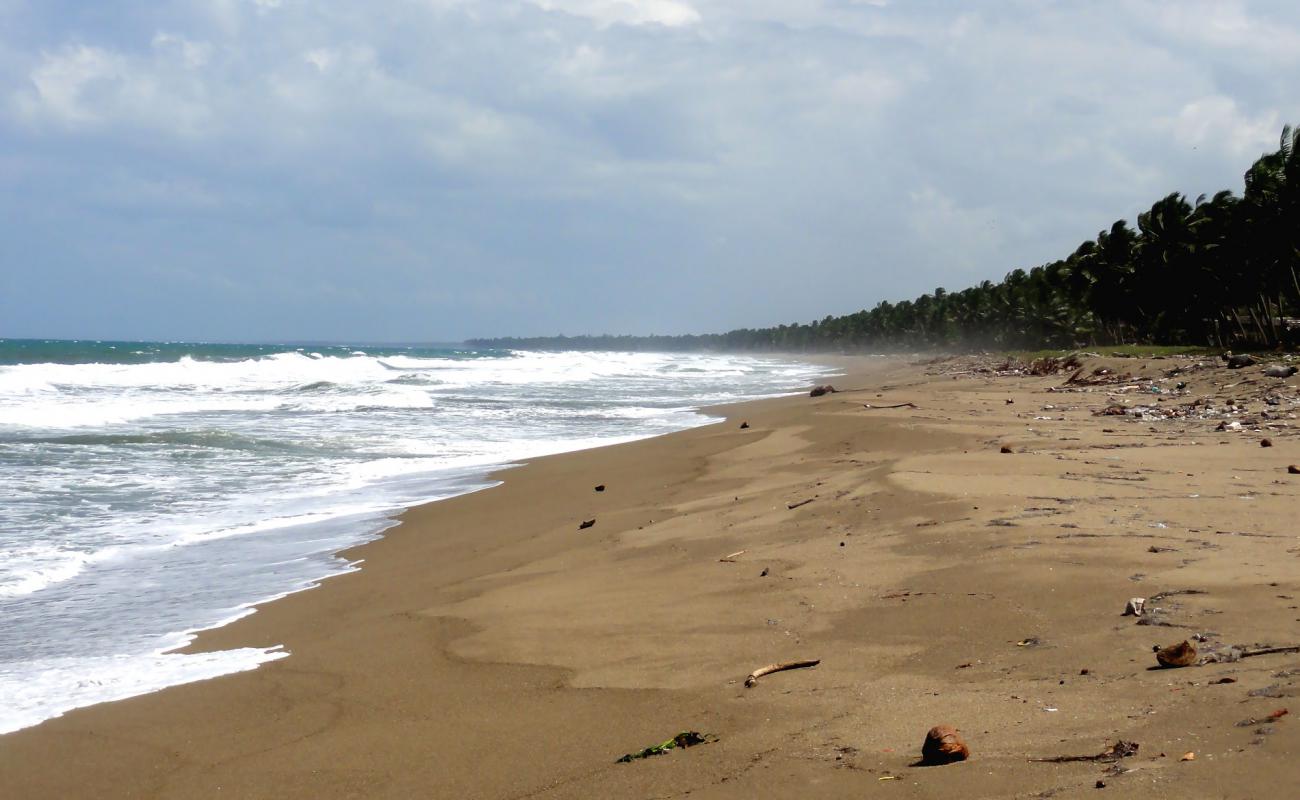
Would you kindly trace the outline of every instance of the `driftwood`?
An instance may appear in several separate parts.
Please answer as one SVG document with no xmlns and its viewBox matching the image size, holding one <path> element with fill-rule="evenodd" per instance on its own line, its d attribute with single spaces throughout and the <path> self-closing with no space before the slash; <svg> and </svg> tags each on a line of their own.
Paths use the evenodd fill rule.
<svg viewBox="0 0 1300 800">
<path fill-rule="evenodd" d="M 1154 604 L 1170 597 L 1184 595 L 1200 595 L 1209 594 L 1206 590 L 1194 588 L 1184 588 L 1159 592 L 1151 596 L 1147 601 L 1148 604 Z"/>
<path fill-rule="evenodd" d="M 807 499 L 787 504 L 787 509 L 794 509 L 813 502 L 816 498 L 809 498 Z"/>
<path fill-rule="evenodd" d="M 874 405 L 867 403 L 863 404 L 864 408 L 871 409 L 888 409 L 902 408 L 906 407 L 915 409 L 919 407 L 914 403 L 908 402 L 890 405 Z"/>
<path fill-rule="evenodd" d="M 745 680 L 745 687 L 753 687 L 757 682 L 759 678 L 772 673 L 782 671 L 817 666 L 820 662 L 819 658 L 814 660 L 798 660 L 771 664 L 759 668 L 750 673 Z"/>
<path fill-rule="evenodd" d="M 1030 758 L 1029 762 L 1046 763 L 1095 762 L 1105 762 L 1114 761 L 1135 755 L 1139 749 L 1139 744 L 1119 739 L 1115 744 L 1098 754 L 1082 756 L 1060 756 L 1041 758 Z"/>
<path fill-rule="evenodd" d="M 1240 657 L 1243 658 L 1272 654 L 1300 652 L 1300 645 L 1290 645 L 1288 646 L 1270 647 L 1253 650 L 1243 650 Z"/>
<path fill-rule="evenodd" d="M 733 562 L 735 558 L 747 552 L 747 550 L 743 549 L 742 550 L 731 553 L 719 559 L 720 562 Z"/>
</svg>

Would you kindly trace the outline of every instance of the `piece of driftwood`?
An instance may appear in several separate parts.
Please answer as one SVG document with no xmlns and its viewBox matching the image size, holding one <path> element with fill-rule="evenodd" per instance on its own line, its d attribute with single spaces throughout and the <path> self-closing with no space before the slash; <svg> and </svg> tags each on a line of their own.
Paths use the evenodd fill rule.
<svg viewBox="0 0 1300 800">
<path fill-rule="evenodd" d="M 812 660 L 798 660 L 771 664 L 759 668 L 750 673 L 745 680 L 745 687 L 753 687 L 757 682 L 759 678 L 772 673 L 789 670 L 817 666 L 820 662 L 819 658 Z"/>
<path fill-rule="evenodd" d="M 579 526 L 579 530 L 584 530 L 593 527 L 596 521 L 594 518 L 590 520 L 581 521 Z"/>
<path fill-rule="evenodd" d="M 742 550 L 731 553 L 719 559 L 720 562 L 733 562 L 735 558 L 747 552 L 747 550 L 743 549 Z"/>
<path fill-rule="evenodd" d="M 787 504 L 787 509 L 794 509 L 813 502 L 815 498 L 809 498 L 807 499 Z"/>
<path fill-rule="evenodd" d="M 1095 762 L 1109 762 L 1136 755 L 1140 747 L 1138 743 L 1120 740 L 1100 753 L 1094 755 L 1074 756 L 1061 756 L 1027 759 L 1031 762 L 1046 763 Z"/>
<path fill-rule="evenodd" d="M 919 407 L 915 403 L 909 402 L 889 405 L 874 405 L 867 403 L 863 404 L 864 408 L 871 409 L 891 409 L 902 408 L 906 407 L 915 409 Z"/>
<path fill-rule="evenodd" d="M 1287 646 L 1270 647 L 1251 650 L 1243 650 L 1240 657 L 1245 658 L 1273 654 L 1300 652 L 1300 645 L 1289 645 Z"/>
<path fill-rule="evenodd" d="M 1200 595 L 1209 594 L 1206 590 L 1194 588 L 1184 588 L 1159 592 L 1153 595 L 1147 600 L 1147 604 L 1153 605 L 1167 598 L 1176 596 L 1187 595 Z"/>
</svg>

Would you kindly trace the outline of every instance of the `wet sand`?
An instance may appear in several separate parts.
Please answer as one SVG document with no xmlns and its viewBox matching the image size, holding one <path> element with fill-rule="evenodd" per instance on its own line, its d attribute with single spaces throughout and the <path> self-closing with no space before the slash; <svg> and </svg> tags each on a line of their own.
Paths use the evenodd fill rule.
<svg viewBox="0 0 1300 800">
<path fill-rule="evenodd" d="M 1216 431 L 1216 418 L 1093 416 L 1108 405 L 1136 403 L 1135 381 L 1062 392 L 1065 376 L 1013 377 L 903 359 L 847 359 L 836 386 L 864 390 L 728 406 L 724 423 L 640 442 L 551 457 L 503 473 L 504 485 L 412 510 L 383 539 L 348 552 L 363 568 L 266 606 L 242 621 L 199 637 L 195 649 L 284 645 L 293 655 L 257 670 L 84 709 L 0 739 L 0 798 L 161 798 L 1020 797 L 1290 797 L 1300 782 L 1300 654 L 1278 654 L 1183 669 L 1157 670 L 1151 648 L 1203 633 L 1203 652 L 1231 644 L 1300 644 L 1300 478 L 1285 468 L 1300 461 L 1295 378 L 1279 381 L 1214 365 L 1184 375 L 1190 394 L 1156 399 L 1171 406 L 1202 396 L 1243 399 L 1243 430 Z M 940 722 L 958 727 L 974 753 L 967 763 L 915 768 L 925 731 Z M 718 741 L 622 765 L 614 760 L 687 729 L 713 734 Z M 1037 763 L 1029 758 L 1097 753 L 1120 739 L 1139 743 L 1139 753 L 1118 763 Z M 1151 626 L 1120 615 L 1128 598 L 1192 589 L 1157 601 Z M 746 689 L 745 674 L 766 663 L 807 658 L 821 665 L 766 676 Z M 1184 362 L 1167 360 L 1111 365 L 1174 386 L 1163 373 Z"/>
</svg>

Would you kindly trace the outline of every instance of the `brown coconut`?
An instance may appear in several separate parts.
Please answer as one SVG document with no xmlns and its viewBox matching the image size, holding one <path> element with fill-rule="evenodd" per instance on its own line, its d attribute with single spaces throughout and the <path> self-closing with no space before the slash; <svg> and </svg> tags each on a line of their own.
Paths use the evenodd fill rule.
<svg viewBox="0 0 1300 800">
<path fill-rule="evenodd" d="M 1193 665 L 1197 658 L 1197 649 L 1190 641 L 1184 640 L 1183 642 L 1163 648 L 1154 648 L 1157 661 L 1162 667 L 1184 667 Z"/>
<path fill-rule="evenodd" d="M 922 763 L 928 765 L 941 765 L 964 760 L 969 757 L 969 749 L 957 732 L 955 728 L 949 725 L 939 725 L 930 729 L 926 736 L 922 750 Z"/>
</svg>

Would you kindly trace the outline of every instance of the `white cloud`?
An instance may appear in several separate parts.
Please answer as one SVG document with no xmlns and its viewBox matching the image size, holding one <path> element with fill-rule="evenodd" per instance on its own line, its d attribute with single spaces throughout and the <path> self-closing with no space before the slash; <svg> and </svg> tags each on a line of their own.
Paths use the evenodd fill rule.
<svg viewBox="0 0 1300 800">
<path fill-rule="evenodd" d="M 177 60 L 187 69 L 198 69 L 208 64 L 212 57 L 213 49 L 211 43 L 191 41 L 181 35 L 160 31 L 153 36 L 152 45 L 155 50 L 165 53 Z"/>
<path fill-rule="evenodd" d="M 692 5 L 676 0 L 529 0 L 546 11 L 559 11 L 591 19 L 604 26 L 622 23 L 634 25 L 655 24 L 673 27 L 693 24 L 701 21 L 701 15 Z"/>
<path fill-rule="evenodd" d="M 155 128 L 180 136 L 197 135 L 212 119 L 211 109 L 206 105 L 204 84 L 192 71 L 206 63 L 211 51 L 208 47 L 164 34 L 152 40 L 152 55 L 132 55 L 111 49 L 83 44 L 69 45 L 57 51 L 43 53 L 28 75 L 27 85 L 14 94 L 13 104 L 22 120 L 34 126 L 52 125 L 73 131 L 114 127 L 131 129 Z"/>
<path fill-rule="evenodd" d="M 226 215 L 240 222 L 240 236 L 211 233 L 215 270 L 276 269 L 261 253 L 312 250 L 342 273 L 346 256 L 434 281 L 432 292 L 473 294 L 444 265 L 483 274 L 536 298 L 534 316 L 449 328 L 442 334 L 544 330 L 588 295 L 546 274 L 581 274 L 583 264 L 615 265 L 657 280 L 584 306 L 584 329 L 711 328 L 814 317 L 1033 265 L 1062 256 L 1090 234 L 1175 189 L 1192 195 L 1240 185 L 1240 174 L 1300 107 L 1300 88 L 1290 77 L 1300 50 L 1300 28 L 1287 3 L 1123 0 L 1112 4 L 996 2 L 963 5 L 805 0 L 421 0 L 379 4 L 326 0 L 179 0 L 166 4 L 118 3 L 110 15 L 0 2 L 0 130 L 7 152 L 0 179 L 22 206 L 0 205 L 0 237 L 28 236 L 30 217 L 75 219 L 89 227 L 121 197 L 115 237 L 144 262 L 153 246 L 197 253 L 193 232 L 149 228 L 150 206 L 162 217 L 192 212 L 193 227 Z M 791 263 L 825 278 L 764 295 L 760 287 L 782 286 Z M 352 249 L 319 246 L 323 230 L 347 229 Z M 124 231 L 122 216 L 140 221 L 135 239 Z M 59 240 L 26 248 L 56 253 Z M 681 294 L 680 285 L 722 288 Z"/>
<path fill-rule="evenodd" d="M 1282 125 L 1277 110 L 1271 110 L 1252 116 L 1245 114 L 1231 97 L 1220 95 L 1211 95 L 1196 99 L 1184 105 L 1171 123 L 1172 133 L 1176 140 L 1185 146 L 1214 148 L 1240 159 L 1257 156 L 1267 149 L 1275 148 Z"/>
</svg>

